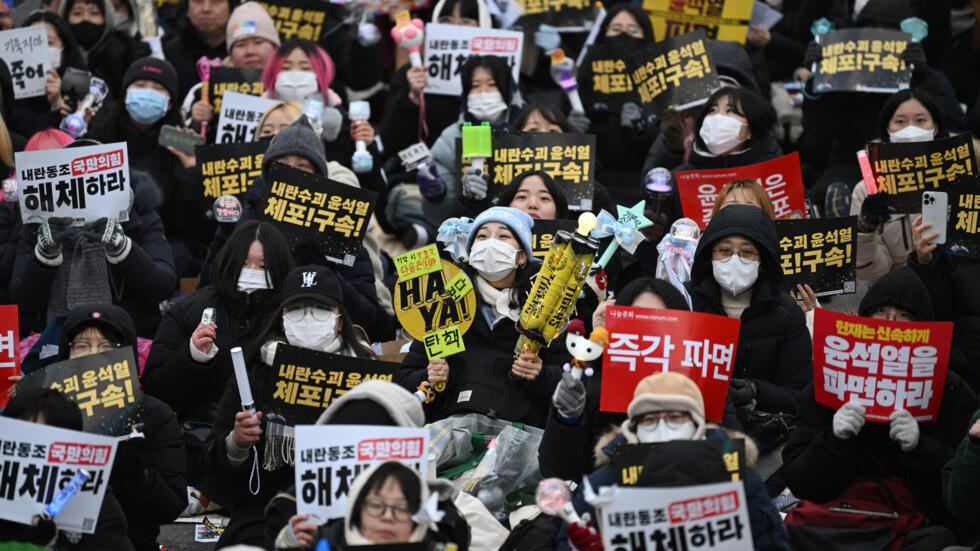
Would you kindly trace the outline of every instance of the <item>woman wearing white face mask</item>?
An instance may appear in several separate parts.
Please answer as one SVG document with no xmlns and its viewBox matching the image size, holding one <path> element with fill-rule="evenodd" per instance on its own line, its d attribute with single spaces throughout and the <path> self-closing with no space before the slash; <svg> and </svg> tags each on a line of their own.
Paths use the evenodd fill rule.
<svg viewBox="0 0 980 551">
<path fill-rule="evenodd" d="M 551 396 L 562 372 L 561 365 L 570 358 L 562 342 L 556 342 L 541 351 L 541 356 L 528 352 L 515 359 L 514 349 L 518 336 L 515 324 L 531 286 L 531 279 L 541 265 L 526 253 L 532 249 L 531 228 L 534 222 L 525 212 L 509 207 L 492 207 L 479 215 L 473 222 L 467 242 L 468 260 L 461 267 L 471 278 L 477 298 L 477 308 L 472 325 L 463 338 L 466 350 L 446 359 L 427 360 L 422 342 L 414 342 L 402 363 L 397 382 L 413 392 L 424 379 L 433 385 L 446 381 L 446 389 L 438 394 L 434 402 L 425 405 L 427 420 L 432 421 L 454 415 L 474 412 L 515 422 L 523 422 L 539 427 L 544 426 Z"/>
</svg>

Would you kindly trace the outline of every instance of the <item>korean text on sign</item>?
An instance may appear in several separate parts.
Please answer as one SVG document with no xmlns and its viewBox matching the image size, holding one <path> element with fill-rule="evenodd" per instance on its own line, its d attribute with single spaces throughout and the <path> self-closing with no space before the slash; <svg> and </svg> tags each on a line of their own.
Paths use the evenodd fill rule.
<svg viewBox="0 0 980 551">
<path fill-rule="evenodd" d="M 584 10 L 590 8 L 592 4 L 590 0 L 518 0 L 523 9 L 522 17 L 528 17 L 539 16 L 543 14 L 555 14 L 556 18 L 560 18 L 561 11 L 576 10 Z"/>
<path fill-rule="evenodd" d="M 46 31 L 44 26 L 31 26 L 0 32 L 0 57 L 6 64 L 9 69 L 13 87 L 14 98 L 18 99 L 41 96 L 45 96 L 45 85 L 48 77 L 46 72 L 50 67 L 49 54 Z"/>
<path fill-rule="evenodd" d="M 431 245 L 410 251 L 396 257 L 393 260 L 399 275 L 399 280 L 410 279 L 424 274 L 436 272 L 441 270 L 441 262 L 436 244 Z"/>
<path fill-rule="evenodd" d="M 228 94 L 235 93 L 257 97 L 261 96 L 264 91 L 264 86 L 261 80 L 261 70 L 257 69 L 238 68 L 221 66 L 212 68 L 209 77 L 209 100 L 213 107 L 213 111 L 216 115 L 221 112 L 223 100 Z"/>
<path fill-rule="evenodd" d="M 428 67 L 428 83 L 425 93 L 458 96 L 463 92 L 460 77 L 461 69 L 468 59 L 475 56 L 492 55 L 504 58 L 512 69 L 512 75 L 516 83 L 519 79 L 519 69 L 524 36 L 522 32 L 432 23 L 425 27 L 425 62 Z"/>
<path fill-rule="evenodd" d="M 644 0 L 643 7 L 650 15 L 655 37 L 657 41 L 691 32 L 700 29 L 704 30 L 709 39 L 736 41 L 744 45 L 753 8 L 753 0 Z"/>
<path fill-rule="evenodd" d="M 20 375 L 19 338 L 19 321 L 17 305 L 0 305 L 0 407 L 6 407 L 8 399 L 7 390 L 14 383 L 7 378 L 13 376 Z"/>
<path fill-rule="evenodd" d="M 816 401 L 835 409 L 848 402 L 855 402 L 865 407 L 868 420 L 887 422 L 890 414 L 898 410 L 907 410 L 919 421 L 934 420 L 940 404 L 947 367 L 952 329 L 952 322 L 905 322 L 856 317 L 817 308 L 814 320 L 814 383 Z"/>
<path fill-rule="evenodd" d="M 779 233 L 780 261 L 784 282 L 784 289 L 793 290 L 797 284 L 809 284 L 817 296 L 856 292 L 855 260 L 856 256 L 856 217 L 820 218 L 804 220 L 776 220 L 776 226 Z"/>
<path fill-rule="evenodd" d="M 264 0 L 259 2 L 272 18 L 275 23 L 277 31 L 282 39 L 298 38 L 315 41 L 319 40 L 323 32 L 323 28 L 326 17 L 326 9 L 319 7 L 316 2 L 302 3 L 301 7 L 295 7 L 300 2 L 293 2 Z"/>
<path fill-rule="evenodd" d="M 273 106 L 277 104 L 275 100 L 229 91 L 224 94 L 218 124 L 216 143 L 223 144 L 249 142 L 254 141 L 262 115 Z"/>
<path fill-rule="evenodd" d="M 260 172 L 267 144 L 260 142 L 251 142 L 239 144 L 204 145 L 198 148 L 196 158 L 201 171 L 203 187 L 203 197 L 211 199 L 216 199 L 224 195 L 244 195 Z"/>
<path fill-rule="evenodd" d="M 631 78 L 643 103 L 651 103 L 666 91 L 680 87 L 684 80 L 699 79 L 711 74 L 713 70 L 707 53 L 706 40 L 699 40 L 657 55 L 651 60 L 641 64 L 632 71 Z M 676 108 L 682 109 L 683 105 Z"/>
<path fill-rule="evenodd" d="M 957 183 L 949 192 L 948 203 L 950 210 L 947 225 L 947 235 L 946 248 L 950 253 L 962 256 L 980 257 L 980 177 L 974 176 L 960 178 Z"/>
<path fill-rule="evenodd" d="M 943 190 L 964 176 L 977 174 L 970 133 L 945 139 L 916 143 L 881 144 L 872 146 L 870 157 L 879 193 L 887 194 L 888 204 L 894 206 L 899 213 L 918 213 L 921 209 L 921 192 L 926 191 Z"/>
<path fill-rule="evenodd" d="M 896 31 L 872 29 L 845 29 L 819 35 L 817 40 L 821 47 L 821 58 L 815 73 L 814 90 L 818 92 L 835 91 L 892 92 L 908 86 L 910 69 L 902 58 L 911 35 Z"/>
<path fill-rule="evenodd" d="M 342 370 L 326 370 L 313 366 L 296 365 L 291 363 L 277 364 L 277 376 L 274 383 L 273 399 L 291 405 L 308 406 L 323 409 L 327 407 L 335 400 L 362 382 L 373 379 L 389 381 L 393 380 L 393 374 L 371 374 Z"/>
</svg>

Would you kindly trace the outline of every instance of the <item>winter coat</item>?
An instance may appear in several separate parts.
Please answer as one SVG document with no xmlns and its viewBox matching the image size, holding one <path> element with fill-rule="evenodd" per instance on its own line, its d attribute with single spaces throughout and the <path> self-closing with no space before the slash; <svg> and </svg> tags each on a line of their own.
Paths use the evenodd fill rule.
<svg viewBox="0 0 980 551">
<path fill-rule="evenodd" d="M 225 41 L 215 47 L 208 46 L 201 41 L 197 31 L 192 25 L 189 19 L 185 16 L 178 25 L 176 34 L 163 43 L 164 57 L 173 65 L 177 72 L 179 85 L 179 94 L 171 100 L 175 104 L 185 97 L 191 87 L 201 81 L 197 68 L 197 61 L 203 56 L 210 58 L 224 59 L 228 54 Z"/>
<path fill-rule="evenodd" d="M 59 531 L 56 538 L 49 548 L 55 551 L 134 551 L 133 545 L 127 536 L 127 525 L 125 516 L 111 489 L 107 487 L 99 513 L 94 534 L 84 534 L 72 532 L 72 538 L 81 537 L 73 544 L 66 532 Z M 34 527 L 0 519 L 0 542 L 28 542 L 38 541 L 38 530 Z M 20 549 L 21 547 L 0 543 L 0 548 Z M 40 549 L 44 547 L 31 547 L 31 549 Z"/>
<path fill-rule="evenodd" d="M 812 344 L 802 311 L 782 288 L 782 274 L 778 259 L 779 248 L 774 224 L 761 209 L 745 205 L 733 205 L 718 211 L 701 236 L 692 267 L 692 278 L 685 285 L 690 294 L 694 311 L 726 316 L 721 300 L 722 290 L 713 277 L 711 258 L 714 243 L 730 234 L 740 234 L 755 243 L 762 258 L 759 276 L 753 287 L 750 305 L 742 314 L 732 378 L 747 378 L 757 386 L 756 398 L 758 410 L 771 413 L 794 413 L 798 395 L 812 379 Z"/>
<path fill-rule="evenodd" d="M 134 199 L 127 222 L 121 223 L 125 234 L 132 239 L 132 247 L 127 257 L 118 264 L 108 263 L 109 282 L 113 304 L 122 307 L 133 317 L 139 337 L 152 338 L 160 321 L 159 302 L 171 296 L 176 286 L 176 278 L 173 255 L 156 208 L 160 202 L 160 194 L 149 176 L 141 172 L 131 171 L 130 178 Z M 64 263 L 59 267 L 51 267 L 41 263 L 35 255 L 36 235 L 39 224 L 24 224 L 10 287 L 11 297 L 28 311 L 46 312 L 54 280 L 60 268 L 69 269 Z"/>
<path fill-rule="evenodd" d="M 966 434 L 961 441 L 953 458 L 943 467 L 943 494 L 946 507 L 951 514 L 959 520 L 968 524 L 975 530 L 980 529 L 980 510 L 976 506 L 975 499 L 980 493 L 980 439 Z M 974 413 L 967 426 L 971 427 L 980 420 L 980 410 Z"/>
<path fill-rule="evenodd" d="M 396 156 L 398 152 L 419 142 L 419 107 L 408 98 L 410 89 L 407 80 L 408 64 L 395 72 L 389 87 L 387 100 L 379 129 L 379 133 L 385 146 L 385 158 Z M 422 133 L 422 138 L 428 147 L 432 148 L 441 131 L 458 121 L 460 109 L 460 97 L 431 94 L 423 94 L 425 105 L 425 119 L 428 130 L 427 135 Z"/>
<path fill-rule="evenodd" d="M 836 437 L 833 432 L 834 409 L 817 403 L 811 383 L 801 396 L 797 411 L 800 427 L 793 432 L 782 452 L 783 464 L 780 472 L 789 489 L 799 498 L 821 503 L 834 499 L 856 479 L 898 477 L 916 496 L 918 508 L 933 521 L 955 530 L 955 523 L 943 504 L 942 474 L 944 465 L 954 457 L 956 448 L 967 431 L 970 418 L 978 406 L 976 395 L 954 372 L 948 371 L 936 422 L 919 423 L 920 434 L 918 444 L 913 450 L 904 453 L 898 443 L 889 438 L 888 423 L 866 422 L 858 435 L 845 440 Z"/>
<path fill-rule="evenodd" d="M 907 214 L 894 214 L 875 232 L 858 232 L 857 237 L 856 268 L 858 277 L 872 284 L 884 275 L 905 265 L 907 256 L 914 248 L 911 220 L 915 217 Z M 859 216 L 864 201 L 868 194 L 863 179 L 853 189 L 849 214 Z"/>
</svg>

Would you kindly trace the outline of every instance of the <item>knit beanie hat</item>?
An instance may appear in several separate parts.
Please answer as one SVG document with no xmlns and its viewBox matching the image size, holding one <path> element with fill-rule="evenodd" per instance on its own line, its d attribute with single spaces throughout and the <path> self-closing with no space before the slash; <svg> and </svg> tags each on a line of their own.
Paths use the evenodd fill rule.
<svg viewBox="0 0 980 551">
<path fill-rule="evenodd" d="M 264 156 L 262 164 L 262 175 L 266 177 L 271 164 L 278 159 L 287 155 L 296 155 L 301 156 L 311 161 L 319 175 L 328 177 L 327 162 L 323 145 L 306 116 L 303 115 L 273 138 Z"/>
<path fill-rule="evenodd" d="M 631 434 L 638 419 L 648 413 L 660 411 L 680 411 L 689 413 L 696 426 L 696 431 L 691 440 L 702 439 L 705 433 L 704 403 L 701 391 L 693 381 L 685 375 L 674 372 L 657 372 L 641 380 L 636 386 L 633 399 L 628 407 L 628 418 L 623 424 L 624 430 L 628 427 Z"/>
<path fill-rule="evenodd" d="M 870 317 L 876 309 L 886 306 L 891 306 L 911 313 L 916 321 L 934 321 L 934 311 L 928 289 L 918 276 L 909 267 L 902 267 L 887 274 L 878 279 L 867 292 L 859 305 L 858 314 L 863 317 Z"/>
<path fill-rule="evenodd" d="M 124 92 L 134 81 L 144 79 L 158 82 L 168 90 L 173 105 L 177 106 L 182 99 L 177 97 L 179 86 L 177 72 L 168 61 L 149 56 L 137 60 L 130 65 L 123 77 L 122 88 Z"/>
<path fill-rule="evenodd" d="M 356 402 L 371 401 L 384 409 L 397 426 L 418 428 L 423 426 L 425 422 L 425 416 L 420 402 L 414 395 L 399 385 L 387 381 L 372 379 L 359 384 L 332 403 L 321 415 L 316 424 L 339 424 L 339 418 L 348 419 L 347 408 L 356 406 L 355 411 L 366 411 L 362 404 Z"/>
<path fill-rule="evenodd" d="M 235 42 L 252 37 L 262 38 L 272 43 L 278 48 L 281 42 L 273 21 L 267 11 L 257 2 L 249 1 L 238 6 L 231 14 L 226 27 L 226 44 L 229 52 Z"/>
<path fill-rule="evenodd" d="M 480 227 L 487 222 L 499 222 L 511 229 L 515 236 L 521 244 L 523 250 L 529 255 L 533 252 L 532 237 L 531 229 L 534 223 L 533 219 L 526 213 L 516 208 L 495 206 L 487 209 L 477 216 L 470 227 L 470 231 L 467 238 L 466 251 L 471 249 L 477 233 Z"/>
</svg>

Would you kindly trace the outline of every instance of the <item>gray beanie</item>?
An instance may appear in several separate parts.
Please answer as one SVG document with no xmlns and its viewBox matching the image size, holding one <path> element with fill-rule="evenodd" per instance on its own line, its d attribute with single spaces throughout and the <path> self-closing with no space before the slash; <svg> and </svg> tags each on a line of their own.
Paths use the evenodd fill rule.
<svg viewBox="0 0 980 551">
<path fill-rule="evenodd" d="M 372 379 L 362 382 L 336 400 L 322 413 L 316 424 L 320 425 L 329 424 L 336 414 L 347 402 L 364 399 L 370 400 L 385 409 L 398 426 L 405 427 L 422 427 L 425 422 L 425 416 L 421 404 L 415 395 L 397 384 L 381 380 Z"/>
<path fill-rule="evenodd" d="M 306 158 L 312 162 L 318 174 L 324 177 L 328 177 L 327 162 L 323 145 L 306 116 L 303 115 L 273 138 L 264 156 L 262 164 L 262 177 L 267 177 L 269 168 L 274 161 L 286 155 L 297 155 Z"/>
</svg>

